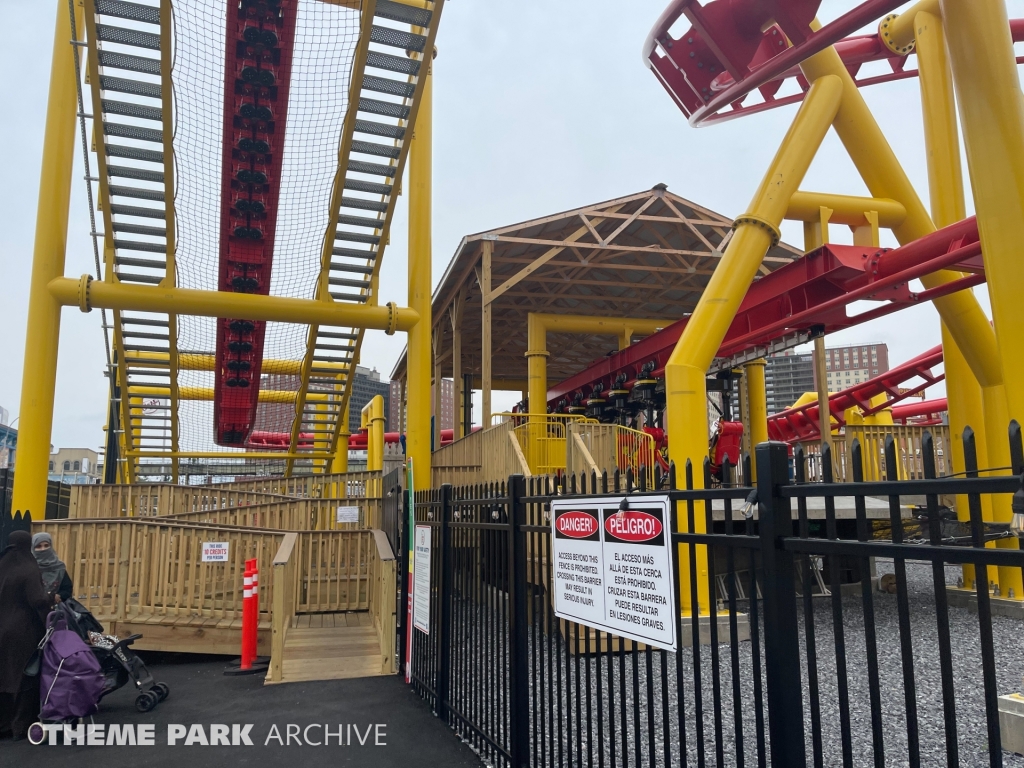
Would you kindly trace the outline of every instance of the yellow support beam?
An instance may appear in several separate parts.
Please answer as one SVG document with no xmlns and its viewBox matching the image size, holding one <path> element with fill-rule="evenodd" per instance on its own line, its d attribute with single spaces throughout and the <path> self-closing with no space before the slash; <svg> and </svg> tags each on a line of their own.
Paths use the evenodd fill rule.
<svg viewBox="0 0 1024 768">
<path fill-rule="evenodd" d="M 331 472 L 336 474 L 348 472 L 348 461 L 350 430 L 349 425 L 350 411 L 347 403 L 342 413 L 342 420 L 339 431 L 339 437 L 336 452 L 332 461 L 331 468 Z M 314 393 L 309 393 L 306 398 L 309 399 L 309 395 Z"/>
<path fill-rule="evenodd" d="M 44 133 L 32 270 L 29 287 L 26 341 L 19 415 L 20 423 L 13 500 L 14 510 L 29 510 L 40 520 L 46 507 L 47 482 L 60 330 L 61 306 L 47 290 L 48 283 L 64 273 L 76 125 L 77 97 L 75 58 L 78 50 L 72 45 L 71 20 L 67 1 L 58 0 L 51 66 L 47 112 Z M 83 29 L 83 8 L 75 2 L 76 29 Z"/>
<path fill-rule="evenodd" d="M 1020 359 L 1024 348 L 1024 319 L 1019 298 L 1024 285 L 1024 271 L 1019 256 L 1024 206 L 1024 108 L 1005 3 L 988 0 L 973 0 L 969 3 L 942 1 L 941 8 L 972 185 L 1002 374 L 1001 386 L 983 386 L 987 459 L 991 466 L 1006 466 L 1009 462 L 1007 427 L 1010 419 L 1024 422 L 1024 365 Z M 1024 599 L 1024 585 L 1019 569 L 999 567 L 998 582 L 1002 595 Z M 999 497 L 993 500 L 993 517 L 999 523 L 1009 523 L 1012 513 L 1009 502 Z M 1016 538 L 997 541 L 999 547 L 1018 549 Z"/>
<path fill-rule="evenodd" d="M 824 193 L 799 191 L 792 195 L 785 219 L 816 223 L 820 221 L 822 208 L 830 209 L 829 222 L 856 227 L 870 226 L 871 221 L 865 214 L 872 212 L 877 213 L 877 226 L 889 229 L 895 228 L 902 224 L 906 217 L 906 209 L 900 202 L 890 199 L 872 198 Z"/>
<path fill-rule="evenodd" d="M 383 469 L 385 438 L 385 425 L 384 400 L 382 395 L 376 395 L 361 409 L 361 429 L 367 429 L 367 471 L 379 471 Z"/>
<path fill-rule="evenodd" d="M 551 332 L 596 335 L 610 335 L 620 337 L 620 348 L 624 347 L 621 341 L 636 335 L 648 336 L 665 327 L 669 323 L 662 319 L 656 320 L 641 318 L 617 318 L 562 314 L 528 313 L 528 348 L 525 354 L 528 361 L 528 390 L 529 410 L 531 414 L 545 414 L 547 410 L 547 378 L 546 359 L 548 355 L 546 342 L 547 334 Z"/>
<path fill-rule="evenodd" d="M 747 410 L 749 414 L 750 428 L 749 442 L 751 454 L 758 444 L 769 440 L 768 428 L 765 374 L 766 360 L 762 358 L 749 363 L 744 366 L 744 383 L 746 391 Z M 751 464 L 752 477 L 748 481 L 753 482 L 756 478 L 756 463 L 752 457 Z"/>
<path fill-rule="evenodd" d="M 873 116 L 854 80 L 834 48 L 826 49 L 804 61 L 799 67 L 810 83 L 824 76 L 838 77 L 842 86 L 841 104 L 833 126 L 872 196 L 898 200 L 907 210 L 906 220 L 892 231 L 902 245 L 935 231 L 935 227 L 914 188 Z M 982 385 L 999 384 L 1002 379 L 995 336 L 984 313 L 971 291 L 962 291 L 933 300 L 934 304 Z M 960 278 L 960 273 L 944 270 L 922 277 L 925 288 L 935 288 Z M 811 27 L 816 29 L 820 26 L 816 21 Z"/>
<path fill-rule="evenodd" d="M 932 219 L 937 227 L 944 227 L 966 218 L 966 211 L 956 110 L 952 77 L 941 20 L 936 14 L 938 10 L 937 0 L 930 0 L 935 12 L 925 10 L 900 15 L 904 22 L 894 34 L 898 43 L 903 44 L 903 28 L 909 28 L 914 37 L 918 62 Z M 988 459 L 986 426 L 982 390 L 944 322 L 941 328 L 951 441 L 951 466 L 954 473 L 963 472 L 965 467 L 963 432 L 968 425 L 974 429 L 979 467 L 992 466 Z M 970 520 L 967 496 L 958 496 L 956 502 L 958 516 L 961 521 Z M 987 521 L 993 521 L 992 496 L 982 496 L 982 518 Z M 975 581 L 974 565 L 967 564 L 963 566 L 964 584 L 969 587 Z M 996 432 L 997 439 L 1003 439 L 1003 429 Z"/>
<path fill-rule="evenodd" d="M 287 297 L 119 283 L 115 284 L 95 281 L 86 275 L 79 279 L 59 277 L 48 280 L 49 294 L 62 306 L 78 306 L 85 313 L 97 308 L 211 317 L 243 317 L 248 319 L 288 323 L 354 326 L 369 329 L 408 331 L 419 321 L 421 315 L 414 310 L 393 305 L 372 306 Z"/>
<path fill-rule="evenodd" d="M 408 404 L 406 454 L 413 465 L 414 491 L 431 488 L 431 416 L 432 340 L 431 335 L 432 319 L 432 252 L 431 247 L 432 225 L 432 59 L 429 52 L 422 64 L 428 68 L 418 115 L 414 126 L 410 149 L 408 185 L 409 199 L 408 304 L 419 315 L 419 321 L 409 331 L 407 360 Z"/>
<path fill-rule="evenodd" d="M 703 487 L 703 464 L 708 455 L 706 373 L 768 249 L 780 239 L 779 227 L 789 207 L 790 199 L 801 183 L 812 160 L 839 110 L 843 89 L 841 81 L 836 77 L 827 76 L 814 79 L 806 97 L 746 213 L 735 220 L 733 236 L 681 336 L 666 367 L 667 428 L 670 458 L 676 463 L 678 482 L 684 482 L 686 462 L 692 462 L 694 487 Z M 697 551 L 698 599 L 700 612 L 708 612 L 707 549 L 700 546 Z M 684 609 L 695 612 L 699 606 L 692 606 L 687 576 L 680 595 Z M 689 555 L 684 547 L 680 573 L 689 574 Z M 696 532 L 703 532 L 705 516 L 702 509 L 696 516 Z M 680 530 L 688 530 L 686 515 L 680 515 Z"/>
</svg>

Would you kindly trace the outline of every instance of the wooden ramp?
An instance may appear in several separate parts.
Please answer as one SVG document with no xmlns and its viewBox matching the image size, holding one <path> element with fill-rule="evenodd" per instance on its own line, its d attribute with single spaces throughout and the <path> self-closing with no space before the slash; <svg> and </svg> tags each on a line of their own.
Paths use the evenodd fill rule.
<svg viewBox="0 0 1024 768">
<path fill-rule="evenodd" d="M 289 629 L 284 645 L 281 681 L 272 681 L 268 675 L 266 683 L 340 679 L 381 675 L 385 673 L 382 662 L 380 639 L 369 611 L 300 615 L 295 617 L 295 625 Z"/>
</svg>

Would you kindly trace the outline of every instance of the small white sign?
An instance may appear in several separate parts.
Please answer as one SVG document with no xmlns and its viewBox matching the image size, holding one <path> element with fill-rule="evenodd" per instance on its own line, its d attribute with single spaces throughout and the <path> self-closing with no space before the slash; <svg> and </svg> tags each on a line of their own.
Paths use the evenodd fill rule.
<svg viewBox="0 0 1024 768">
<path fill-rule="evenodd" d="M 201 558 L 202 562 L 227 562 L 229 558 L 229 542 L 203 542 L 202 547 L 202 554 Z"/>
<path fill-rule="evenodd" d="M 414 552 L 414 560 L 413 627 L 429 635 L 430 592 L 431 570 L 431 525 L 417 525 L 415 529 Z"/>
<path fill-rule="evenodd" d="M 670 516 L 671 504 L 667 496 L 645 497 L 629 501 L 627 510 L 618 509 L 623 497 L 577 500 L 552 500 L 552 561 L 554 568 L 554 605 L 556 616 L 665 650 L 676 651 L 676 626 Z"/>
<path fill-rule="evenodd" d="M 338 506 L 336 510 L 336 523 L 359 523 L 359 506 Z"/>
</svg>

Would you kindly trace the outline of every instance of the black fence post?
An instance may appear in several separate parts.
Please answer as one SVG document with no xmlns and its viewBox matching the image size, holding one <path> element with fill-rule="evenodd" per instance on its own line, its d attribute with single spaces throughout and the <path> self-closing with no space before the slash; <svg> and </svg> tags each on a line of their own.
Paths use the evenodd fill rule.
<svg viewBox="0 0 1024 768">
<path fill-rule="evenodd" d="M 779 493 L 780 487 L 789 483 L 788 448 L 785 443 L 767 442 L 756 446 L 758 508 L 763 572 L 764 626 L 771 629 L 765 633 L 765 659 L 772 768 L 803 768 L 806 764 L 798 624 L 796 608 L 794 555 L 782 549 L 781 538 L 794 535 L 790 501 Z"/>
<path fill-rule="evenodd" d="M 508 488 L 509 554 L 509 622 L 510 688 L 509 692 L 511 717 L 510 730 L 510 750 L 512 768 L 530 765 L 530 732 L 527 598 L 528 599 L 526 536 L 520 527 L 526 523 L 526 505 L 522 499 L 526 494 L 525 476 L 514 475 L 509 478 Z"/>
<path fill-rule="evenodd" d="M 440 602 L 437 648 L 436 714 L 442 719 L 447 719 L 450 684 L 450 631 L 451 609 L 451 530 L 449 526 L 451 516 L 452 486 L 445 483 L 440 490 L 439 530 L 440 582 L 438 595 Z"/>
</svg>

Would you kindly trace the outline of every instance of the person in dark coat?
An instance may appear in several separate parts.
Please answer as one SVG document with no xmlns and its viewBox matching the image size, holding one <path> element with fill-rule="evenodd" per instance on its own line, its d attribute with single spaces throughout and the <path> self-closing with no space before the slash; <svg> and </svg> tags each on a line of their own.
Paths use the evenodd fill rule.
<svg viewBox="0 0 1024 768">
<path fill-rule="evenodd" d="M 8 538 L 8 545 L 0 555 L 0 735 L 12 734 L 15 739 L 24 738 L 31 724 L 36 721 L 39 711 L 39 676 L 26 675 L 26 668 L 32 661 L 38 645 L 45 633 L 45 621 L 53 602 L 43 587 L 42 575 L 31 550 L 31 535 L 24 531 L 14 531 Z"/>
<path fill-rule="evenodd" d="M 41 532 L 33 535 L 32 540 L 33 554 L 42 574 L 44 588 L 48 595 L 54 596 L 55 602 L 64 602 L 73 596 L 73 584 L 67 572 L 65 563 L 60 560 L 52 546 L 52 538 L 49 533 Z"/>
</svg>

